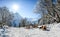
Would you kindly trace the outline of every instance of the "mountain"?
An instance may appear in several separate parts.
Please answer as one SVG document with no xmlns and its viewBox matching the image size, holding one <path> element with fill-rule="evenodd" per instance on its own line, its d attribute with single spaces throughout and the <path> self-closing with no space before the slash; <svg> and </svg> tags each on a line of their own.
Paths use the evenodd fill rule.
<svg viewBox="0 0 60 37">
<path fill-rule="evenodd" d="M 28 18 L 26 19 L 32 23 L 32 24 L 36 23 L 37 24 L 38 23 L 38 19 L 34 18 Z"/>
<path fill-rule="evenodd" d="M 20 21 L 22 18 L 19 13 L 14 13 L 14 18 L 12 24 L 12 25 L 16 27 L 17 26 L 19 26 Z"/>
</svg>

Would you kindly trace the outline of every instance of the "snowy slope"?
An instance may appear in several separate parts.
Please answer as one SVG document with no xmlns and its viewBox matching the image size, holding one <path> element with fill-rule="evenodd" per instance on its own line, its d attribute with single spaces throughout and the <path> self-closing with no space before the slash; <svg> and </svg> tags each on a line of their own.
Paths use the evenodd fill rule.
<svg viewBox="0 0 60 37">
<path fill-rule="evenodd" d="M 8 27 L 10 28 L 5 29 L 4 34 L 2 33 L 3 29 L 0 29 L 0 37 L 2 37 L 4 35 L 8 37 L 60 37 L 60 23 L 56 24 L 50 24 L 49 27 L 50 27 L 50 31 L 44 31 L 40 29 L 36 28 L 30 29 L 26 29 L 22 27 L 20 28 Z"/>
</svg>

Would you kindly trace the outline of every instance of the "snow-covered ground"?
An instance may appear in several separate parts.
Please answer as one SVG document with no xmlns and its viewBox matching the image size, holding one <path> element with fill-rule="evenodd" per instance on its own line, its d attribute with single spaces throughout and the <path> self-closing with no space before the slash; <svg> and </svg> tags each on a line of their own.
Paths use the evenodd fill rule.
<svg viewBox="0 0 60 37">
<path fill-rule="evenodd" d="M 20 28 L 10 27 L 6 29 L 0 29 L 0 37 L 60 37 L 60 23 L 56 24 L 58 23 L 53 23 L 55 24 L 50 24 L 49 27 L 50 31 L 44 31 L 38 28 L 28 29 L 26 29 L 22 27 Z"/>
</svg>

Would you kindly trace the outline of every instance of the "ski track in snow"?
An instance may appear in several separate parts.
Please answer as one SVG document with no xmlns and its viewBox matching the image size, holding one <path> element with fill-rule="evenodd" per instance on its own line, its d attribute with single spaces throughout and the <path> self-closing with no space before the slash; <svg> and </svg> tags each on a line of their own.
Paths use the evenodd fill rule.
<svg viewBox="0 0 60 37">
<path fill-rule="evenodd" d="M 49 25 L 50 29 L 50 31 L 44 31 L 40 29 L 36 28 L 30 29 L 26 29 L 22 27 L 20 28 L 9 27 L 8 29 L 5 29 L 5 31 L 2 29 L 0 29 L 0 37 L 60 37 L 60 23 L 56 24 L 53 24 Z"/>
</svg>

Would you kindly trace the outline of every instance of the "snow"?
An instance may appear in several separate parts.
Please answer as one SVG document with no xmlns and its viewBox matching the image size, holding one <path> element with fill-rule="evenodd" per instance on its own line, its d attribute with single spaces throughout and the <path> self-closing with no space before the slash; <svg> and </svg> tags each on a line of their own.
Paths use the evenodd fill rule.
<svg viewBox="0 0 60 37">
<path fill-rule="evenodd" d="M 60 37 L 60 23 L 56 24 L 58 23 L 53 23 L 55 24 L 49 24 L 48 28 L 49 27 L 48 29 L 50 29 L 50 31 L 43 31 L 42 29 L 36 28 L 31 29 L 27 29 L 23 27 L 18 28 L 12 27 L 5 28 L 5 31 L 4 29 L 0 29 L 0 37 Z"/>
</svg>

